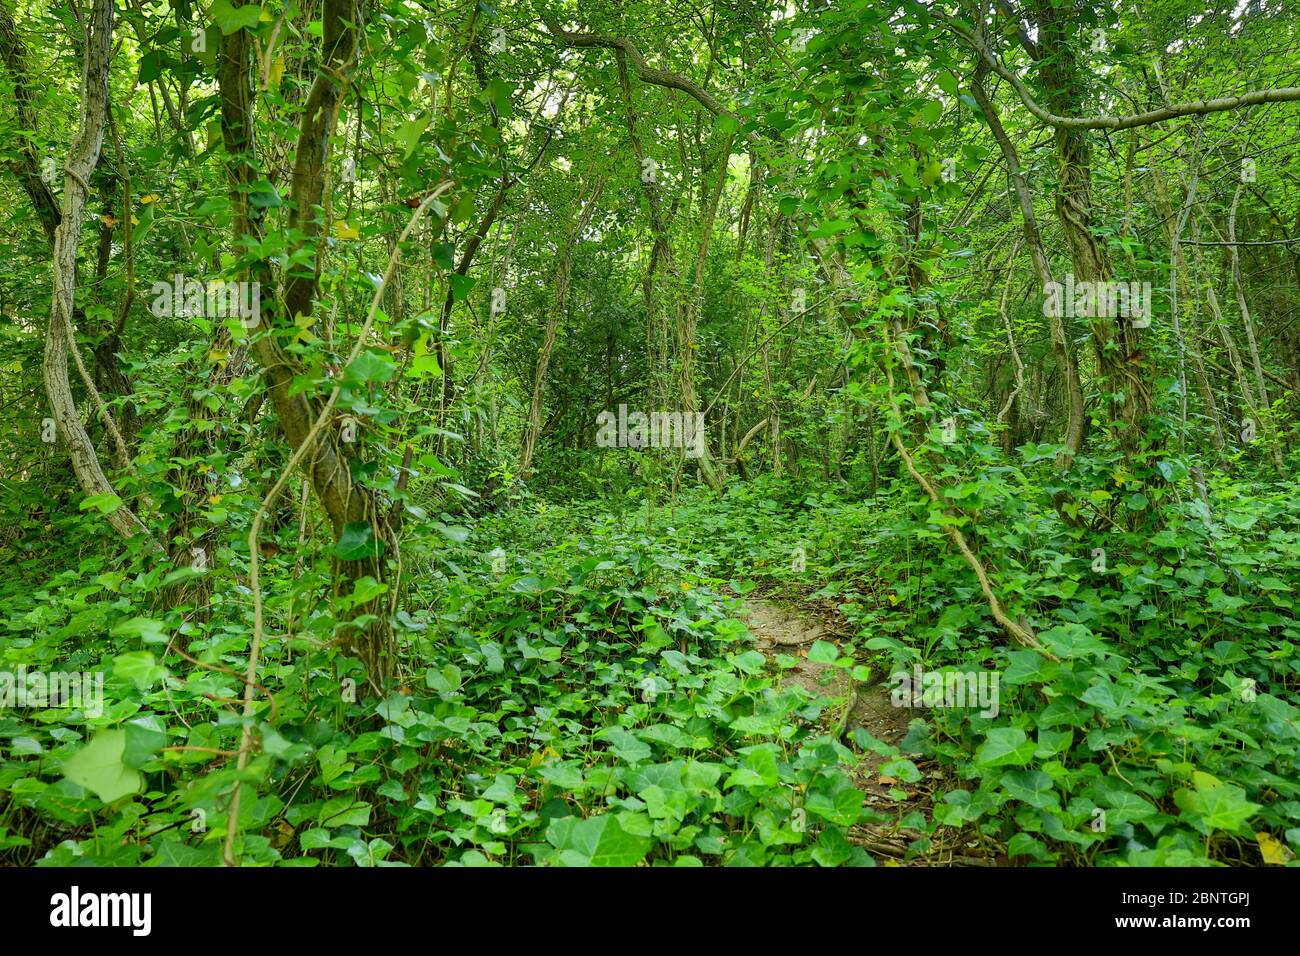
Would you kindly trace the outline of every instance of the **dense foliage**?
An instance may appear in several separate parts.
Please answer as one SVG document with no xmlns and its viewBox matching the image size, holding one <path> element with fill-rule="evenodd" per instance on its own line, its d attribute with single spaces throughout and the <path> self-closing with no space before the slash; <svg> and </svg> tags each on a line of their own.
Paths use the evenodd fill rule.
<svg viewBox="0 0 1300 956">
<path fill-rule="evenodd" d="M 1134 865 L 1289 864 L 1300 850 L 1300 522 L 1296 481 L 1300 370 L 1300 17 L 1286 0 L 1103 0 L 762 2 L 243 0 L 12 1 L 1 8 L 0 386 L 0 861 L 25 865 L 851 865 L 943 863 Z M 890 694 L 900 674 L 992 680 L 993 708 Z M 767 643 L 752 613 L 761 600 L 811 623 L 807 641 Z M 51 690 L 71 674 L 84 679 L 73 701 Z"/>
</svg>

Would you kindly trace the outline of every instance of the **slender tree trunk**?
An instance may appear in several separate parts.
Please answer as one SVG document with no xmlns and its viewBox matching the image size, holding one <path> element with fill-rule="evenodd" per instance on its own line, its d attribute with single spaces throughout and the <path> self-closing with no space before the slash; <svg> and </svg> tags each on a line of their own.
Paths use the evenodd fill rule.
<svg viewBox="0 0 1300 956">
<path fill-rule="evenodd" d="M 1228 253 L 1232 280 L 1237 300 L 1241 320 L 1244 327 L 1254 375 L 1258 412 L 1264 420 L 1256 424 L 1265 429 L 1272 459 L 1279 477 L 1285 477 L 1285 467 L 1272 420 L 1270 405 L 1254 325 L 1247 302 L 1240 266 L 1240 256 L 1236 236 L 1237 213 L 1243 185 L 1239 183 L 1234 194 L 1228 218 Z"/>
<path fill-rule="evenodd" d="M 1099 369 L 1110 395 L 1110 415 L 1121 449 L 1132 460 L 1146 439 L 1146 423 L 1154 409 L 1150 367 L 1140 347 L 1138 332 L 1125 317 L 1094 317 L 1089 323 Z M 1090 146 L 1085 129 L 1057 126 L 1053 128 L 1057 154 L 1058 188 L 1055 205 L 1058 219 L 1068 243 L 1076 283 L 1106 281 L 1112 277 L 1106 251 L 1094 233 Z M 1045 105 L 1056 115 L 1077 115 L 1083 100 L 1084 70 L 1075 53 L 1077 13 L 1073 3 L 1063 6 L 1052 0 L 1034 0 L 1033 9 L 1038 28 L 1038 77 L 1043 85 Z"/>
<path fill-rule="evenodd" d="M 562 242 L 552 302 L 545 326 L 543 342 L 535 368 L 532 394 L 520 458 L 520 475 L 526 477 L 531 473 L 537 443 L 541 432 L 546 378 L 559 328 L 565 317 L 570 284 L 574 249 L 589 224 L 602 192 L 603 179 L 598 178 L 584 207 Z M 580 195 L 578 201 L 582 204 L 584 198 Z"/>
<path fill-rule="evenodd" d="M 94 387 L 82 362 L 73 334 L 73 305 L 75 297 L 77 254 L 85 206 L 89 197 L 89 181 L 98 163 L 107 121 L 109 68 L 113 25 L 113 0 L 96 0 L 86 24 L 79 126 L 64 167 L 64 187 L 58 224 L 54 232 L 52 263 L 53 297 L 46 337 L 43 373 L 46 392 L 59 435 L 67 445 L 77 479 L 87 496 L 109 496 L 115 494 L 77 411 L 68 375 L 68 357 L 72 354 L 89 389 Z M 125 539 L 147 531 L 141 520 L 123 503 L 107 514 L 108 523 Z M 114 439 L 122 446 L 121 438 L 95 393 L 94 398 Z"/>
<path fill-rule="evenodd" d="M 1039 281 L 1045 294 L 1053 279 L 1034 208 L 1032 195 L 1020 164 L 1018 153 L 1002 125 L 996 110 L 986 92 L 983 83 L 984 68 L 979 68 L 972 86 L 972 92 L 1001 151 L 1020 207 L 1023 231 Z M 1057 464 L 1067 469 L 1084 444 L 1088 416 L 1069 319 L 1063 314 L 1050 316 L 1052 346 L 1065 383 L 1068 413 L 1063 449 Z"/>
<path fill-rule="evenodd" d="M 697 346 L 698 324 L 702 310 L 704 277 L 713 230 L 722 191 L 727 178 L 730 150 L 734 137 L 728 137 L 721 147 L 716 161 L 719 167 L 716 184 L 708 196 L 702 200 L 702 215 L 691 294 L 682 310 L 678 336 L 680 375 L 679 381 L 683 422 L 693 420 L 700 407 L 694 377 L 694 357 Z M 723 484 L 716 465 L 711 459 L 706 424 L 702 424 L 696 441 L 701 453 L 696 461 L 701 476 L 713 491 L 719 491 Z"/>
<path fill-rule="evenodd" d="M 319 251 L 316 247 L 323 228 L 319 215 L 336 118 L 356 59 L 357 29 L 364 15 L 358 0 L 323 0 L 321 64 L 305 103 L 294 159 L 289 229 L 300 238 L 293 258 L 300 262 L 306 249 L 313 265 L 290 272 L 285 285 L 283 314 L 278 310 L 269 260 L 259 256 L 248 262 L 251 278 L 261 285 L 261 322 L 253 332 L 252 351 L 259 363 L 276 415 L 293 450 L 305 443 L 323 405 L 316 396 L 292 390 L 301 365 L 279 340 L 297 316 L 310 316 L 314 309 L 319 271 Z M 263 208 L 248 201 L 260 176 L 252 119 L 253 91 L 250 75 L 252 43 L 242 28 L 222 37 L 218 75 L 222 115 L 222 133 L 227 158 L 236 242 L 260 243 L 265 232 Z M 354 483 L 339 430 L 333 423 L 322 431 L 302 462 L 315 494 L 329 517 L 336 540 L 347 525 L 368 524 L 383 551 L 397 547 L 371 491 Z M 386 597 L 379 597 L 354 609 L 357 616 L 371 615 L 372 623 L 346 633 L 349 648 L 365 664 L 372 687 L 380 690 L 393 665 Z M 383 583 L 386 578 L 386 559 L 379 556 L 338 562 L 342 589 L 368 575 Z"/>
</svg>

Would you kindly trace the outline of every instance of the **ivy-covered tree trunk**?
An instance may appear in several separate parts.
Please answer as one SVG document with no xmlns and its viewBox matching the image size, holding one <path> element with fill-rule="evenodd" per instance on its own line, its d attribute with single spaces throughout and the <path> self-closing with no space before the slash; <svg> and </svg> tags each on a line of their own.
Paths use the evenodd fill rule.
<svg viewBox="0 0 1300 956">
<path fill-rule="evenodd" d="M 112 0 L 96 0 L 86 22 L 79 127 L 64 166 L 64 188 L 57 226 L 54 231 L 52 263 L 53 292 L 43 369 L 46 393 L 59 435 L 69 448 L 74 471 L 85 494 L 101 503 L 111 526 L 127 539 L 148 530 L 131 509 L 120 502 L 103 470 L 95 448 L 83 424 L 72 393 L 68 367 L 70 353 L 118 450 L 125 457 L 123 441 L 95 389 L 75 341 L 73 322 L 77 275 L 77 256 L 85 206 L 90 196 L 89 182 L 98 163 L 108 118 L 108 76 L 113 26 Z"/>
<path fill-rule="evenodd" d="M 295 319 L 312 316 L 317 296 L 322 228 L 321 205 L 337 116 L 356 63 L 358 30 L 365 12 L 358 0 L 324 0 L 320 65 L 304 105 L 294 156 L 290 196 L 290 227 L 297 240 L 284 287 L 284 311 L 277 308 L 271 264 L 257 249 L 264 236 L 264 208 L 273 188 L 265 179 L 258 157 L 253 114 L 252 45 L 244 29 L 223 36 L 219 63 L 223 140 L 227 157 L 236 241 L 251 279 L 261 285 L 262 314 L 251 334 L 251 351 L 262 367 L 262 375 L 280 425 L 292 449 L 301 447 L 319 418 L 321 403 L 307 392 L 294 390 L 294 380 L 302 371 L 301 363 L 285 347 L 285 334 L 296 331 Z M 353 480 L 350 458 L 336 422 L 324 427 L 303 462 L 315 496 L 328 516 L 336 539 L 347 555 L 364 547 L 365 557 L 339 557 L 340 588 L 345 595 L 363 577 L 386 583 L 387 554 L 396 544 L 373 492 Z M 361 602 L 352 613 L 364 622 L 346 632 L 347 645 L 365 665 L 371 685 L 378 691 L 393 668 L 387 596 L 376 596 Z"/>
<path fill-rule="evenodd" d="M 1125 317 L 1098 316 L 1089 322 L 1098 367 L 1109 396 L 1110 418 L 1125 455 L 1132 459 L 1148 440 L 1149 420 L 1154 411 L 1153 377 L 1148 358 L 1141 345 L 1138 329 Z M 1105 246 L 1098 236 L 1094 199 L 1091 150 L 1086 129 L 1056 126 L 1053 130 L 1057 162 L 1056 215 L 1067 243 L 1076 283 L 1109 281 L 1113 276 Z M 1062 4 L 1054 0 L 1035 0 L 1032 9 L 1037 27 L 1038 75 L 1043 85 L 1045 105 L 1057 114 L 1073 116 L 1083 112 L 1085 66 L 1080 62 L 1076 47 L 1089 35 L 1078 29 L 1077 0 Z"/>
</svg>

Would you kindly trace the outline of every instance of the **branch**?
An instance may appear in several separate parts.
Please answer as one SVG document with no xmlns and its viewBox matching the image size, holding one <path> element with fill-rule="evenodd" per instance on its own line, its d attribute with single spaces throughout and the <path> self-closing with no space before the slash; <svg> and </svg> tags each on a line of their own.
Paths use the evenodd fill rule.
<svg viewBox="0 0 1300 956">
<path fill-rule="evenodd" d="M 1166 106 L 1147 112 L 1122 116 L 1064 117 L 1052 113 L 1038 104 L 1018 76 L 1004 65 L 998 57 L 974 34 L 958 21 L 936 10 L 930 13 L 951 32 L 957 35 L 976 51 L 994 72 L 1010 83 L 1030 112 L 1043 122 L 1056 128 L 1121 130 L 1151 125 L 1182 116 L 1208 114 L 1268 103 L 1300 101 L 1300 87 L 1287 87 L 1254 91 L 1240 95 Z"/>
<path fill-rule="evenodd" d="M 1272 240 L 1260 240 L 1248 241 L 1244 240 L 1230 241 L 1209 241 L 1182 239 L 1180 243 L 1184 245 L 1207 246 L 1260 246 L 1283 245 L 1300 242 L 1300 237 Z"/>
<path fill-rule="evenodd" d="M 124 444 L 86 370 L 76 343 L 72 320 L 75 297 L 77 253 L 83 212 L 90 192 L 85 183 L 99 162 L 109 107 L 109 71 L 113 18 L 113 0 L 95 0 L 85 39 L 78 129 L 64 167 L 65 179 L 59 223 L 54 232 L 52 259 L 53 289 L 49 324 L 46 331 L 43 378 L 50 407 L 60 435 L 67 445 L 79 484 L 86 495 L 93 497 L 115 494 L 82 422 L 73 397 L 68 372 L 68 356 L 71 351 L 79 372 L 127 465 L 130 460 Z M 127 540 L 141 533 L 153 550 L 162 550 L 138 516 L 124 504 L 107 515 L 108 522 Z"/>
<path fill-rule="evenodd" d="M 651 67 L 634 43 L 626 38 L 565 31 L 551 13 L 541 12 L 541 19 L 553 37 L 571 47 L 604 48 L 621 52 L 632 64 L 639 79 L 648 83 L 685 92 L 712 113 L 729 117 L 739 124 L 743 121 L 738 115 L 721 103 L 697 83 L 679 74 Z M 758 134 L 751 132 L 747 138 L 756 139 Z"/>
</svg>

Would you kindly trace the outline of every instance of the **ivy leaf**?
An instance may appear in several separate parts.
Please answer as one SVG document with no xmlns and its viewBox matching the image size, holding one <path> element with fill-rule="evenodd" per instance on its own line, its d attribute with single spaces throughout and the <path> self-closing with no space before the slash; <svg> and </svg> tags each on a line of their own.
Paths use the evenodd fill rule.
<svg viewBox="0 0 1300 956">
<path fill-rule="evenodd" d="M 635 764 L 650 758 L 652 754 L 651 747 L 633 735 L 623 727 L 616 726 L 607 728 L 596 735 L 597 739 L 607 742 L 619 758 L 629 764 Z"/>
<path fill-rule="evenodd" d="M 1176 482 L 1186 477 L 1189 473 L 1187 467 L 1179 460 L 1161 460 L 1157 462 L 1157 467 L 1163 477 L 1171 483 Z"/>
<path fill-rule="evenodd" d="M 321 826 L 334 828 L 346 826 L 364 827 L 370 824 L 371 807 L 368 803 L 345 796 L 328 800 L 319 812 L 318 822 Z"/>
<path fill-rule="evenodd" d="M 435 351 L 431 351 L 429 347 L 431 333 L 425 333 L 416 340 L 413 348 L 412 377 L 432 376 L 436 377 L 441 375 L 441 368 Z"/>
<path fill-rule="evenodd" d="M 453 300 L 458 301 L 465 299 L 469 292 L 473 289 L 477 282 L 476 278 L 454 273 L 448 277 Z"/>
<path fill-rule="evenodd" d="M 251 186 L 249 193 L 249 203 L 256 208 L 277 208 L 282 206 L 282 200 L 274 186 L 270 182 L 263 180 Z"/>
<path fill-rule="evenodd" d="M 352 561 L 378 557 L 381 550 L 381 543 L 375 538 L 372 527 L 368 522 L 360 521 L 346 523 L 332 552 L 343 560 Z"/>
<path fill-rule="evenodd" d="M 839 659 L 839 652 L 835 645 L 826 641 L 816 640 L 808 652 L 807 658 L 809 662 L 828 665 L 832 665 Z"/>
<path fill-rule="evenodd" d="M 651 837 L 628 832 L 617 814 L 606 813 L 586 819 L 567 817 L 553 820 L 545 833 L 547 841 L 558 850 L 558 862 L 565 866 L 621 867 L 633 866 L 642 861 L 653 843 Z"/>
<path fill-rule="evenodd" d="M 72 782 L 95 793 L 103 803 L 111 803 L 141 789 L 142 776 L 123 762 L 127 741 L 127 732 L 122 730 L 109 730 L 98 732 L 91 741 L 63 763 L 63 774 Z"/>
<path fill-rule="evenodd" d="M 975 757 L 976 764 L 985 767 L 994 767 L 1008 765 L 1023 766 L 1032 758 L 1036 748 L 1034 742 L 1030 741 L 1023 730 L 1019 728 L 1006 727 L 991 729 L 986 736 L 986 741 L 978 750 Z"/>
<path fill-rule="evenodd" d="M 83 511 L 94 509 L 105 515 L 113 513 L 121 507 L 122 501 L 120 497 L 113 493 L 108 492 L 97 495 L 89 496 L 80 503 L 79 509 Z"/>
<path fill-rule="evenodd" d="M 501 117 L 507 118 L 513 115 L 513 104 L 511 98 L 512 90 L 512 84 L 496 79 L 492 79 L 485 88 L 485 92 L 492 102 Z"/>
<path fill-rule="evenodd" d="M 112 632 L 113 636 L 128 637 L 138 637 L 143 643 L 167 643 L 169 637 L 162 622 L 147 618 L 137 617 L 120 623 L 114 627 Z"/>
<path fill-rule="evenodd" d="M 1058 805 L 1058 798 L 1054 791 L 1052 778 L 1042 771 L 1013 771 L 1003 775 L 999 782 L 1002 788 L 1013 797 L 1038 809 L 1046 809 Z"/>
<path fill-rule="evenodd" d="M 914 783 L 922 779 L 922 775 L 920 771 L 912 761 L 904 758 L 899 758 L 887 762 L 880 767 L 878 772 L 880 776 L 885 777 L 895 778 L 905 783 Z"/>
<path fill-rule="evenodd" d="M 138 215 L 137 220 L 133 227 L 132 238 L 133 243 L 141 243 L 153 227 L 155 219 L 155 209 L 156 203 L 144 203 Z"/>
<path fill-rule="evenodd" d="M 141 691 L 147 690 L 154 683 L 166 677 L 167 671 L 158 665 L 153 654 L 147 651 L 137 651 L 115 656 L 114 661 L 114 674 L 129 680 Z"/>
<path fill-rule="evenodd" d="M 1069 622 L 1042 632 L 1039 636 L 1059 658 L 1077 658 L 1091 656 L 1103 657 L 1108 650 L 1105 644 L 1093 635 L 1088 628 L 1080 624 Z"/>
<path fill-rule="evenodd" d="M 766 659 L 760 652 L 751 650 L 731 658 L 737 668 L 744 673 L 752 675 L 761 673 L 766 663 Z"/>
<path fill-rule="evenodd" d="M 1245 790 L 1234 785 L 1214 780 L 1206 775 L 1195 778 L 1196 789 L 1179 789 L 1174 796 L 1174 801 L 1183 813 L 1179 816 L 1186 818 L 1199 831 L 1208 835 L 1215 831 L 1235 832 L 1261 809 L 1260 805 L 1247 800 Z"/>
<path fill-rule="evenodd" d="M 125 725 L 125 744 L 123 752 L 123 762 L 128 767 L 139 769 L 166 745 L 167 735 L 160 719 L 154 715 L 142 715 L 132 719 Z"/>
<path fill-rule="evenodd" d="M 395 368 L 391 359 L 385 354 L 373 349 L 362 351 L 347 367 L 344 374 L 345 383 L 354 387 L 362 386 L 370 382 L 387 382 L 392 378 Z"/>
<path fill-rule="evenodd" d="M 215 0 L 209 12 L 221 30 L 223 34 L 228 35 L 242 29 L 247 29 L 256 26 L 261 18 L 262 10 L 259 5 L 251 4 L 239 7 L 234 7 L 226 0 Z"/>
<path fill-rule="evenodd" d="M 844 774 L 836 774 L 828 778 L 823 776 L 811 785 L 805 799 L 804 806 L 808 812 L 840 826 L 849 827 L 857 823 L 862 813 L 865 796 Z"/>
</svg>

